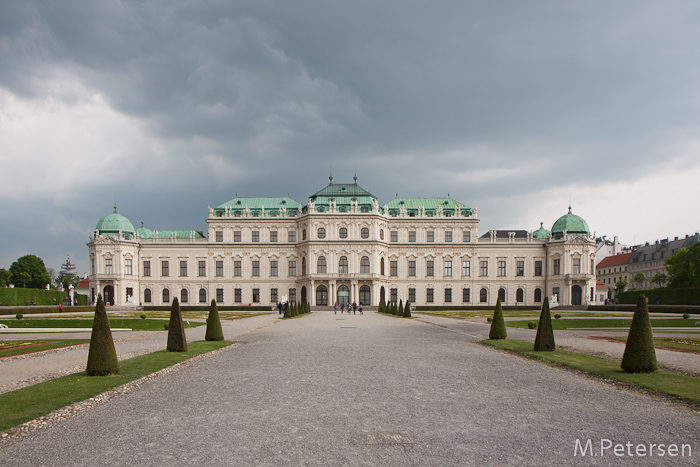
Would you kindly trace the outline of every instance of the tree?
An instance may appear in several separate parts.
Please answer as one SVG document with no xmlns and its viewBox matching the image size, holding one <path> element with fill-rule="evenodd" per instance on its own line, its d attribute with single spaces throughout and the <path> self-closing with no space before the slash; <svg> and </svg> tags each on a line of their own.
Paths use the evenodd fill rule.
<svg viewBox="0 0 700 467">
<path fill-rule="evenodd" d="M 404 309 L 404 317 L 408 317 L 409 318 L 411 317 L 410 302 L 411 301 L 407 301 L 405 306 Z"/>
<path fill-rule="evenodd" d="M 659 272 L 656 273 L 652 279 L 652 282 L 656 283 L 657 287 L 661 287 L 665 284 L 667 280 L 667 276 L 663 273 L 659 271 Z"/>
<path fill-rule="evenodd" d="M 171 352 L 183 352 L 187 351 L 187 344 L 185 332 L 178 300 L 176 296 L 172 301 L 170 319 L 168 329 L 167 350 Z"/>
<path fill-rule="evenodd" d="M 46 285 L 50 283 L 50 279 L 44 263 L 40 258 L 34 255 L 25 255 L 13 263 L 10 268 L 12 275 L 11 281 L 16 286 L 20 286 L 27 288 L 43 289 Z"/>
<path fill-rule="evenodd" d="M 221 324 L 217 306 L 216 301 L 212 299 L 209 310 L 209 315 L 207 321 L 207 326 L 205 336 L 205 341 L 223 341 L 224 337 Z"/>
<path fill-rule="evenodd" d="M 652 332 L 647 303 L 647 297 L 641 293 L 637 300 L 637 304 L 631 325 L 621 363 L 621 368 L 627 373 L 650 373 L 655 371 L 658 366 L 656 358 Z"/>
<path fill-rule="evenodd" d="M 64 273 L 62 270 L 55 278 L 53 284 L 57 287 L 62 287 L 67 292 L 71 284 L 75 288 L 80 280 L 80 278 L 74 274 L 70 273 Z"/>
<path fill-rule="evenodd" d="M 94 317 L 86 371 L 87 376 L 95 376 L 118 375 L 120 372 L 120 367 L 116 353 L 111 333 L 111 330 L 104 303 L 101 294 L 98 294 Z"/>
<path fill-rule="evenodd" d="M 0 269 L 0 287 L 6 287 L 9 285 L 12 274 L 11 272 L 5 269 Z"/>
<path fill-rule="evenodd" d="M 545 297 L 542 308 L 536 335 L 534 346 L 534 351 L 555 351 L 555 343 L 548 300 L 549 298 Z"/>
<path fill-rule="evenodd" d="M 615 284 L 618 294 L 623 292 L 628 285 L 629 285 L 627 280 L 620 278 Z"/>
<path fill-rule="evenodd" d="M 291 310 L 291 306 L 292 302 L 289 301 L 285 303 L 284 312 L 283 318 L 290 318 L 292 317 Z"/>
<path fill-rule="evenodd" d="M 684 247 L 679 249 L 665 261 L 668 276 L 669 286 L 673 288 L 681 288 L 700 287 L 700 241 L 689 247 Z"/>
<path fill-rule="evenodd" d="M 489 339 L 507 339 L 507 332 L 502 309 L 500 298 L 498 298 L 496 306 L 494 312 L 489 334 Z"/>
<path fill-rule="evenodd" d="M 404 314 L 403 307 L 403 303 L 402 299 L 400 299 L 397 311 L 397 316 L 403 317 L 403 312 Z"/>
<path fill-rule="evenodd" d="M 646 278 L 645 274 L 641 272 L 638 272 L 634 277 L 634 281 L 641 285 L 644 282 Z"/>
</svg>

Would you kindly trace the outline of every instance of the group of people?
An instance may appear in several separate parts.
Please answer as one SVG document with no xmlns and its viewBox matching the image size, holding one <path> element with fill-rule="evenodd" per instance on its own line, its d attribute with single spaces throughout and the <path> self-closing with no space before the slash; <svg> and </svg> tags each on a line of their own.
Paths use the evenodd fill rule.
<svg viewBox="0 0 700 467">
<path fill-rule="evenodd" d="M 341 314 L 346 313 L 350 314 L 352 310 L 352 314 L 356 314 L 357 310 L 362 316 L 363 312 L 362 305 L 360 302 L 359 306 L 355 302 L 351 303 L 341 303 L 340 305 L 336 302 L 334 305 L 334 311 L 336 315 L 340 308 Z"/>
</svg>

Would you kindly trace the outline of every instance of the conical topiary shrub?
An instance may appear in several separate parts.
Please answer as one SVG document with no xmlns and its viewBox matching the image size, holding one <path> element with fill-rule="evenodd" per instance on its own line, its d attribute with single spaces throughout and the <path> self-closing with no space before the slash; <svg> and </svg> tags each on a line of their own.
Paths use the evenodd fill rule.
<svg viewBox="0 0 700 467">
<path fill-rule="evenodd" d="M 378 308 L 378 313 L 384 313 L 384 302 L 380 300 Z"/>
<path fill-rule="evenodd" d="M 205 335 L 205 341 L 223 341 L 224 337 L 222 329 L 216 301 L 213 298 L 210 305 L 208 320 L 207 318 L 207 327 Z"/>
<path fill-rule="evenodd" d="M 403 317 L 403 312 L 404 314 L 403 307 L 403 303 L 402 298 L 399 302 L 398 308 L 397 311 L 397 316 Z"/>
<path fill-rule="evenodd" d="M 111 330 L 104 303 L 101 294 L 98 294 L 94 317 L 86 371 L 87 376 L 95 376 L 118 375 L 120 372 L 120 366 L 117 357 L 111 333 Z"/>
<path fill-rule="evenodd" d="M 548 297 L 545 297 L 541 312 L 534 345 L 534 351 L 555 351 L 555 343 L 548 300 Z"/>
<path fill-rule="evenodd" d="M 650 373 L 656 371 L 658 367 L 656 358 L 652 331 L 646 299 L 645 295 L 640 295 L 637 300 L 636 307 L 628 336 L 626 345 L 621 364 L 621 368 L 627 373 Z"/>
<path fill-rule="evenodd" d="M 172 304 L 169 324 L 168 329 L 167 350 L 171 352 L 183 352 L 187 351 L 187 343 L 180 309 L 178 299 L 174 297 Z"/>
<path fill-rule="evenodd" d="M 489 339 L 507 339 L 507 333 L 500 298 L 498 298 L 496 306 L 494 312 L 489 334 Z"/>
<path fill-rule="evenodd" d="M 284 313 L 283 318 L 289 318 L 292 316 L 291 313 L 291 302 L 288 301 L 285 305 L 284 309 Z"/>
<path fill-rule="evenodd" d="M 411 317 L 410 305 L 410 301 L 407 301 L 405 306 L 403 316 L 406 317 Z"/>
</svg>

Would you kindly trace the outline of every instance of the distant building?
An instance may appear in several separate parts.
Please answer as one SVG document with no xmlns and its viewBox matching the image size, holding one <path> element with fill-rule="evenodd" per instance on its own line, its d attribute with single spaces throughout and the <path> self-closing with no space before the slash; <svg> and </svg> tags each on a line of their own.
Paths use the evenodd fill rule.
<svg viewBox="0 0 700 467">
<path fill-rule="evenodd" d="M 632 249 L 620 243 L 617 236 L 611 241 L 604 236 L 597 239 L 595 263 L 598 264 L 606 257 L 618 255 L 624 253 L 630 253 Z"/>
<path fill-rule="evenodd" d="M 629 283 L 628 288 L 632 287 L 629 271 L 630 262 L 634 253 L 626 253 L 604 258 L 596 267 L 596 279 L 600 282 L 607 288 L 607 298 L 615 298 L 617 295 L 617 288 L 616 283 L 620 280 L 625 280 Z"/>
<path fill-rule="evenodd" d="M 691 246 L 700 240 L 700 234 L 696 233 L 693 235 L 687 235 L 683 238 L 675 237 L 674 241 L 668 239 L 658 240 L 652 244 L 648 242 L 643 245 L 634 246 L 634 251 L 630 263 L 630 276 L 633 280 L 634 276 L 640 272 L 645 275 L 645 280 L 640 283 L 635 282 L 634 287 L 640 289 L 647 289 L 659 287 L 652 280 L 657 273 L 668 275 L 665 264 L 665 260 L 673 254 L 678 249 Z"/>
<path fill-rule="evenodd" d="M 311 306 L 331 306 L 335 303 L 354 302 L 375 306 L 381 301 L 409 300 L 413 305 L 473 305 L 494 306 L 498 297 L 506 304 L 541 305 L 545 297 L 555 295 L 561 305 L 589 304 L 595 297 L 595 243 L 584 220 L 570 211 L 555 222 L 550 232 L 542 227 L 534 232 L 522 230 L 493 230 L 479 236 L 478 211 L 450 198 L 397 198 L 381 206 L 375 196 L 355 183 L 338 184 L 331 182 L 308 198 L 306 206 L 290 198 L 235 198 L 208 211 L 207 234 L 196 230 L 163 230 L 135 229 L 128 219 L 115 211 L 100 219 L 89 242 L 91 300 L 100 292 L 110 304 L 168 305 L 176 296 L 182 304 L 207 305 L 212 298 L 222 305 L 272 305 L 284 299 L 308 302 Z"/>
</svg>

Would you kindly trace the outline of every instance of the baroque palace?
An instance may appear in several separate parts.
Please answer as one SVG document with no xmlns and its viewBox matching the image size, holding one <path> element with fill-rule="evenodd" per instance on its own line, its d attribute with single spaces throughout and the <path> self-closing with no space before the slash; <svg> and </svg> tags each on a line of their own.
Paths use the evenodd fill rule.
<svg viewBox="0 0 700 467">
<path fill-rule="evenodd" d="M 507 305 L 541 305 L 545 296 L 553 296 L 561 306 L 588 304 L 595 291 L 595 243 L 584 220 L 570 211 L 555 222 L 551 230 L 491 230 L 479 237 L 477 210 L 449 198 L 397 198 L 381 206 L 376 197 L 356 184 L 336 184 L 331 176 L 329 185 L 312 195 L 304 206 L 290 198 L 236 198 L 214 208 L 208 207 L 207 234 L 193 230 L 149 230 L 142 225 L 138 229 L 116 210 L 99 220 L 88 244 L 90 261 L 90 299 L 94 302 L 98 292 L 112 305 L 169 305 L 175 296 L 184 305 L 208 305 L 213 298 L 221 305 L 273 305 L 285 299 L 308 302 L 313 306 L 331 306 L 336 302 L 377 306 L 380 301 L 408 300 L 415 306 L 494 306 L 498 297 Z"/>
</svg>

